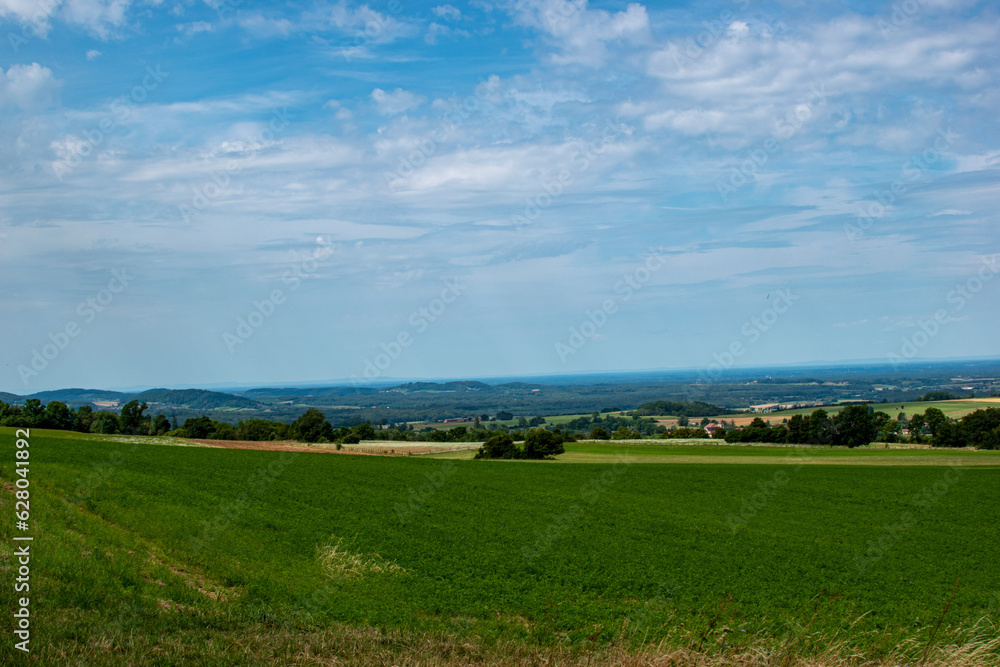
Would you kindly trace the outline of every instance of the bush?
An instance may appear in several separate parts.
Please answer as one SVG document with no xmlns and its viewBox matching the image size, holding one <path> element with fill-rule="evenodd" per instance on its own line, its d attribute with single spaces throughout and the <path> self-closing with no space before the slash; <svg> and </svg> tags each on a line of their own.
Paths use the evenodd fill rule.
<svg viewBox="0 0 1000 667">
<path fill-rule="evenodd" d="M 310 408 L 291 424 L 291 434 L 296 438 L 305 442 L 314 443 L 322 437 L 330 441 L 335 438 L 332 427 L 325 417 L 322 412 L 314 408 Z"/>
<path fill-rule="evenodd" d="M 562 435 L 543 429 L 537 428 L 529 431 L 525 436 L 525 441 L 523 453 L 524 458 L 531 459 L 540 459 L 547 458 L 564 453 L 563 440 Z"/>
<path fill-rule="evenodd" d="M 609 438 L 613 440 L 620 440 L 637 439 L 641 437 L 639 432 L 628 428 L 624 426 L 619 426 Z"/>
<path fill-rule="evenodd" d="M 590 439 L 597 440 L 609 440 L 610 436 L 607 431 L 603 428 L 598 426 L 599 427 L 594 427 L 590 433 Z"/>
<path fill-rule="evenodd" d="M 497 458 L 508 459 L 519 458 L 520 450 L 514 445 L 514 441 L 506 432 L 500 431 L 495 431 L 486 440 L 475 456 L 478 459 Z"/>
</svg>

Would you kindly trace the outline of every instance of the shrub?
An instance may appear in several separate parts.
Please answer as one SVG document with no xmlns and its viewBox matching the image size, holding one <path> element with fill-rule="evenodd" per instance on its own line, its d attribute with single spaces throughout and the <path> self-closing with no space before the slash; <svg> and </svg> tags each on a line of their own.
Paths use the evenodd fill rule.
<svg viewBox="0 0 1000 667">
<path fill-rule="evenodd" d="M 540 459 L 547 458 L 564 453 L 563 440 L 561 435 L 544 429 L 536 428 L 530 430 L 525 436 L 525 441 L 523 453 L 524 458 L 533 459 Z"/>
<path fill-rule="evenodd" d="M 519 458 L 520 450 L 514 445 L 514 441 L 506 432 L 500 431 L 494 431 L 486 440 L 476 454 L 475 458 L 479 459 L 496 458 L 510 459 L 515 458 Z"/>
</svg>

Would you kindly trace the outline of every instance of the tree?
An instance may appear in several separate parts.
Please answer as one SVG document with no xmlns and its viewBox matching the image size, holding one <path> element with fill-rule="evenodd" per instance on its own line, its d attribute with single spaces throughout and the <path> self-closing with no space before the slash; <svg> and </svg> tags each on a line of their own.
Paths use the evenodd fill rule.
<svg viewBox="0 0 1000 667">
<path fill-rule="evenodd" d="M 945 421 L 937 426 L 932 437 L 932 446 L 937 447 L 961 447 L 965 446 L 962 429 L 959 425 L 949 421 Z"/>
<path fill-rule="evenodd" d="M 445 430 L 437 429 L 431 429 L 424 437 L 425 441 L 438 442 L 448 442 L 448 434 Z"/>
<path fill-rule="evenodd" d="M 314 408 L 310 408 L 292 423 L 290 430 L 293 436 L 301 441 L 313 443 L 323 438 L 328 442 L 335 439 L 332 427 L 321 411 Z M 370 424 L 366 425 L 374 438 L 374 431 Z"/>
<path fill-rule="evenodd" d="M 249 419 L 245 421 L 241 420 L 237 423 L 236 432 L 236 439 L 246 441 L 270 441 L 275 431 L 273 423 L 267 420 L 261 419 Z"/>
<path fill-rule="evenodd" d="M 100 411 L 95 413 L 89 432 L 101 434 L 114 434 L 119 432 L 118 423 L 118 416 L 112 412 L 106 411 Z"/>
<path fill-rule="evenodd" d="M 205 415 L 200 417 L 186 419 L 180 430 L 181 432 L 181 437 L 193 439 L 206 439 L 214 430 L 211 419 Z"/>
<path fill-rule="evenodd" d="M 518 458 L 519 451 L 509 434 L 503 431 L 494 431 L 487 439 L 474 457 L 478 459 L 494 458 L 511 459 Z"/>
<path fill-rule="evenodd" d="M 89 433 L 94 417 L 92 406 L 85 405 L 78 408 L 76 411 L 74 426 L 74 430 L 85 433 Z"/>
<path fill-rule="evenodd" d="M 44 415 L 41 421 L 45 428 L 64 430 L 68 430 L 72 429 L 74 422 L 74 418 L 68 407 L 64 403 L 57 401 L 51 401 L 46 406 Z"/>
<path fill-rule="evenodd" d="M 924 394 L 916 399 L 919 402 L 926 402 L 950 400 L 954 400 L 959 398 L 957 395 L 946 391 L 933 391 Z"/>
<path fill-rule="evenodd" d="M 597 426 L 592 429 L 590 433 L 590 439 L 597 440 L 609 440 L 610 436 L 604 428 Z"/>
<path fill-rule="evenodd" d="M 839 446 L 846 446 L 850 448 L 870 444 L 876 437 L 879 430 L 875 418 L 869 411 L 868 407 L 863 405 L 850 405 L 841 410 L 833 419 L 835 431 L 833 443 Z"/>
<path fill-rule="evenodd" d="M 499 421 L 504 421 L 513 419 L 513 414 L 509 412 L 505 411 L 497 411 L 495 419 Z"/>
<path fill-rule="evenodd" d="M 45 414 L 44 409 L 39 399 L 27 399 L 24 405 L 21 409 L 20 415 L 24 426 L 31 427 L 40 427 L 44 419 Z"/>
<path fill-rule="evenodd" d="M 149 431 L 149 435 L 158 436 L 167 433 L 170 429 L 170 422 L 164 414 L 157 414 L 151 421 Z"/>
<path fill-rule="evenodd" d="M 370 440 L 375 439 L 376 436 L 374 428 L 370 423 L 366 422 L 364 423 L 358 424 L 352 427 L 352 432 L 358 436 L 362 440 Z"/>
<path fill-rule="evenodd" d="M 891 419 L 882 424 L 881 430 L 880 439 L 887 443 L 893 443 L 897 441 L 901 428 L 899 421 Z"/>
<path fill-rule="evenodd" d="M 808 442 L 812 444 L 826 444 L 831 442 L 833 437 L 833 425 L 826 411 L 822 409 L 818 409 L 809 416 L 809 431 Z"/>
<path fill-rule="evenodd" d="M 910 438 L 912 442 L 917 443 L 921 442 L 920 435 L 925 424 L 924 415 L 921 413 L 915 413 L 909 420 L 909 428 Z"/>
<path fill-rule="evenodd" d="M 561 435 L 540 428 L 536 428 L 526 432 L 524 444 L 523 457 L 530 459 L 540 459 L 547 458 L 564 453 L 563 440 Z"/>
<path fill-rule="evenodd" d="M 807 443 L 809 439 L 809 424 L 806 418 L 801 414 L 796 414 L 791 417 L 787 424 L 788 432 L 787 441 L 793 443 Z"/>
<path fill-rule="evenodd" d="M 137 400 L 132 400 L 123 407 L 119 419 L 119 428 L 122 433 L 133 435 L 138 433 L 143 422 L 143 412 L 149 407 L 144 401 L 140 406 Z"/>
<path fill-rule="evenodd" d="M 934 440 L 934 446 L 950 446 L 955 447 L 968 446 L 987 450 L 1000 449 L 1000 408 L 990 408 L 977 410 L 961 418 L 957 424 L 946 422 L 940 426 Z"/>
<path fill-rule="evenodd" d="M 686 427 L 689 425 L 690 421 L 687 415 L 682 414 L 677 417 L 677 425 L 681 427 Z"/>
<path fill-rule="evenodd" d="M 940 426 L 948 421 L 946 416 L 940 409 L 931 407 L 933 408 L 927 408 L 924 413 L 924 420 L 930 430 L 932 437 L 936 435 Z"/>
</svg>

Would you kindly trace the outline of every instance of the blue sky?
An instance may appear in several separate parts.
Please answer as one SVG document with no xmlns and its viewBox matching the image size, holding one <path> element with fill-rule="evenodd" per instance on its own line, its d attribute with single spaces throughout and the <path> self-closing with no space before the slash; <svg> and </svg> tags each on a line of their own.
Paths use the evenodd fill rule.
<svg viewBox="0 0 1000 667">
<path fill-rule="evenodd" d="M 2 390 L 23 394 L 50 388 L 255 382 L 265 384 L 353 377 L 464 377 L 659 368 L 720 368 L 869 357 L 896 361 L 997 355 L 1000 324 L 1000 206 L 1000 18 L 994 3 L 933 0 L 886 3 L 721 2 L 629 3 L 541 0 L 451 2 L 138 2 L 130 0 L 0 1 L 0 222 Z"/>
</svg>

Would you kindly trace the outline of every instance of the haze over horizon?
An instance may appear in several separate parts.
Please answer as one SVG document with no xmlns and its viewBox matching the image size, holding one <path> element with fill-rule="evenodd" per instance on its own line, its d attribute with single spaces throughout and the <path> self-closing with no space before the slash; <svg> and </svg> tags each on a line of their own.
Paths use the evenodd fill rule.
<svg viewBox="0 0 1000 667">
<path fill-rule="evenodd" d="M 0 0 L 0 261 L 4 265 L 1 390 L 23 395 L 54 388 L 286 383 L 348 377 L 436 378 L 522 376 L 672 368 L 744 367 L 860 359 L 911 362 L 1000 355 L 1000 233 L 997 222 L 1000 178 L 1000 17 L 993 3 L 923 1 L 904 11 L 899 3 L 847 1 L 814 7 L 787 2 L 641 3 L 532 0 L 449 2 L 308 2 L 276 6 L 236 2 L 98 0 L 40 4 Z"/>
</svg>

